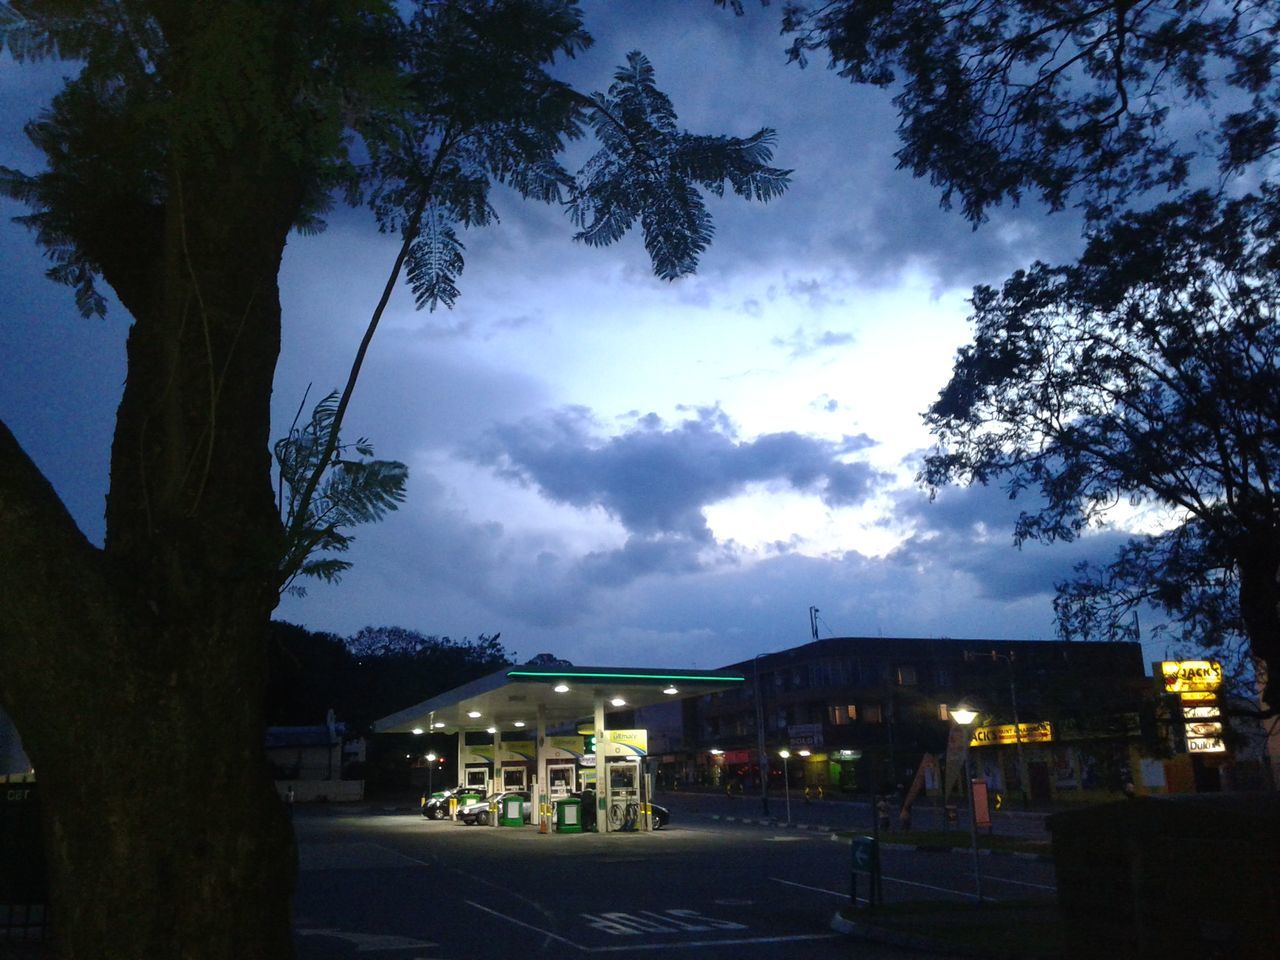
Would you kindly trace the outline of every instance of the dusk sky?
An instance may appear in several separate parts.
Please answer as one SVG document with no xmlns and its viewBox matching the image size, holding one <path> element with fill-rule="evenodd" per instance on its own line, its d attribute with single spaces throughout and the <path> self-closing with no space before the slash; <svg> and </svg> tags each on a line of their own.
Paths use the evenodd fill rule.
<svg viewBox="0 0 1280 960">
<path fill-rule="evenodd" d="M 670 284 L 652 277 L 638 233 L 603 251 L 575 244 L 564 212 L 495 194 L 502 223 L 463 235 L 468 260 L 456 309 L 417 313 L 406 288 L 397 293 L 374 343 L 343 432 L 410 466 L 409 500 L 380 524 L 356 530 L 352 569 L 338 585 L 310 584 L 306 598 L 283 598 L 276 618 L 347 636 L 366 625 L 394 625 L 456 637 L 500 632 L 507 649 L 522 660 L 546 650 L 578 664 L 718 666 L 808 641 L 808 606 L 820 607 L 820 634 L 1053 639 L 1052 588 L 1080 558 L 1107 558 L 1123 535 L 1107 530 L 1070 545 L 1013 547 L 1011 526 L 1020 506 L 998 489 L 949 489 L 933 503 L 914 481 L 919 457 L 932 443 L 919 418 L 948 378 L 954 352 L 968 337 L 966 300 L 974 283 L 995 283 L 1035 258 L 1063 261 L 1078 249 L 1078 219 L 1033 205 L 999 209 L 976 232 L 957 212 L 940 210 L 938 190 L 895 169 L 896 119 L 888 92 L 849 85 L 816 60 L 805 71 L 786 63 L 777 4 L 736 17 L 705 0 L 585 0 L 594 49 L 563 69 L 582 88 L 602 91 L 630 49 L 644 51 L 687 130 L 744 136 L 765 125 L 777 130 L 775 164 L 795 170 L 790 191 L 769 205 L 713 199 L 717 235 L 696 276 Z M 0 415 L 43 469 L 89 536 L 101 543 L 111 430 L 123 380 L 127 314 L 113 302 L 106 320 L 79 318 L 70 289 L 49 283 L 30 233 L 9 221 L 23 210 L 0 201 Z M 285 336 L 275 390 L 273 437 L 286 431 L 309 383 L 312 402 L 341 384 L 397 249 L 397 239 L 378 234 L 367 211 L 336 210 L 322 236 L 291 238 L 281 276 Z M 20 132 L 70 68 L 58 63 L 19 66 L 0 58 L 0 164 L 33 171 L 39 161 Z"/>
</svg>

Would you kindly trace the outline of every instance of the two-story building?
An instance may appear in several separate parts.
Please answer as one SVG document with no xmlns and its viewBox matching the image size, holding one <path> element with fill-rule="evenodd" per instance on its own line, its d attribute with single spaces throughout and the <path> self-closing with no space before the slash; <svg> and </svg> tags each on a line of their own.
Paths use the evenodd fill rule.
<svg viewBox="0 0 1280 960">
<path fill-rule="evenodd" d="M 1163 792 L 1158 761 L 1162 740 L 1156 725 L 1156 707 L 1139 644 L 863 637 L 826 638 L 724 667 L 746 677 L 740 689 L 707 696 L 685 704 L 685 750 L 667 757 L 665 780 L 710 783 L 749 794 L 760 791 L 762 752 L 771 790 L 780 788 L 783 771 L 779 750 L 790 751 L 787 771 L 792 788 L 856 793 L 887 792 L 911 782 L 924 761 L 929 792 L 941 789 L 941 764 L 955 726 L 949 710 L 964 700 L 978 711 L 978 722 L 967 732 L 975 773 L 985 778 L 992 789 L 1029 802 L 1097 798 L 1133 786 L 1140 792 Z"/>
</svg>

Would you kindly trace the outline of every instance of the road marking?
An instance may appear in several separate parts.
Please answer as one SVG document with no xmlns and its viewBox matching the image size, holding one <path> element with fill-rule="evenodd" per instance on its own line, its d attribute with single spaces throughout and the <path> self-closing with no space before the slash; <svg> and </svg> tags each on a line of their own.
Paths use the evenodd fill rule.
<svg viewBox="0 0 1280 960">
<path fill-rule="evenodd" d="M 847 893 L 835 891 L 803 884 L 787 880 L 781 878 L 771 877 L 771 881 L 787 885 L 840 897 L 847 897 Z"/>
<path fill-rule="evenodd" d="M 584 948 L 586 952 L 597 953 L 648 950 L 665 950 L 687 948 L 721 947 L 728 946 L 801 942 L 828 939 L 834 939 L 844 935 L 835 933 L 823 933 L 736 938 L 729 938 L 717 940 L 679 941 L 664 943 L 631 944 Z"/>
<path fill-rule="evenodd" d="M 749 937 L 730 937 L 712 940 L 676 941 L 657 943 L 632 943 L 592 947 L 585 946 L 560 935 L 520 920 L 476 902 L 467 900 L 469 905 L 520 927 L 527 929 L 585 953 L 602 953 L 647 950 L 667 950 L 681 948 L 695 948 L 811 941 L 838 938 L 840 934 L 828 933 Z"/>
<path fill-rule="evenodd" d="M 468 900 L 467 904 L 513 924 L 527 929 L 581 951 L 589 951 L 589 948 L 583 946 L 562 936 L 512 917 L 479 903 Z"/>
<path fill-rule="evenodd" d="M 950 888 L 939 887 L 914 881 L 905 880 L 882 875 L 880 880 L 914 886 L 964 897 L 973 898 L 972 894 Z M 824 893 L 847 899 L 849 893 L 830 890 L 823 888 L 814 887 L 780 878 L 769 878 L 779 883 Z M 983 899 L 993 902 L 1001 902 L 996 898 L 988 896 Z"/>
<path fill-rule="evenodd" d="M 330 928 L 311 928 L 295 930 L 300 935 L 306 936 L 317 935 L 344 940 L 356 946 L 356 952 L 367 952 L 387 950 L 402 950 L 435 947 L 440 944 L 396 935 L 366 934 L 346 931 Z"/>
<path fill-rule="evenodd" d="M 984 874 L 984 879 L 988 879 L 1000 882 L 1050 891 L 1056 891 L 1056 885 L 1048 885 L 1025 881 L 1014 880 L 1012 879 L 994 876 L 989 877 Z"/>
<path fill-rule="evenodd" d="M 625 912 L 607 912 L 598 914 L 580 913 L 591 928 L 616 936 L 627 936 L 646 933 L 676 933 L 684 931 L 706 931 L 720 929 L 746 930 L 746 925 L 740 923 L 708 917 L 690 909 L 670 909 L 660 912 L 644 910 L 634 914 Z"/>
</svg>

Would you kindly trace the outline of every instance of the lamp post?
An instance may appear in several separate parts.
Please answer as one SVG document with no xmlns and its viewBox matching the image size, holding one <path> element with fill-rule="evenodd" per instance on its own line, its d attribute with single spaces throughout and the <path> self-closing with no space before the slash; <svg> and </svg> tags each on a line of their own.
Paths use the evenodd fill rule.
<svg viewBox="0 0 1280 960">
<path fill-rule="evenodd" d="M 429 799 L 433 791 L 432 786 L 434 766 L 438 758 L 436 753 L 433 751 L 427 753 L 425 758 L 428 763 L 428 789 L 427 794 Z"/>
<path fill-rule="evenodd" d="M 791 815 L 789 789 L 789 767 L 788 762 L 791 755 L 790 750 L 784 749 L 779 751 L 779 756 L 784 760 L 784 791 L 786 807 L 786 819 L 788 826 L 791 824 Z"/>
<path fill-rule="evenodd" d="M 970 767 L 968 747 L 966 744 L 965 753 L 965 775 L 968 782 L 968 793 L 972 855 L 976 898 L 980 904 L 982 899 L 981 873 L 979 863 L 976 821 L 976 812 L 972 773 Z M 975 711 L 962 704 L 949 711 L 952 718 L 968 737 L 968 727 L 975 721 L 977 715 Z"/>
</svg>

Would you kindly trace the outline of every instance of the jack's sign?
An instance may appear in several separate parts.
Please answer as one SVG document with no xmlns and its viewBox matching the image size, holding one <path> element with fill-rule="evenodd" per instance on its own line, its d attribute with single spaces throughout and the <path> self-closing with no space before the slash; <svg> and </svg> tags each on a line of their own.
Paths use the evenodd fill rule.
<svg viewBox="0 0 1280 960">
<path fill-rule="evenodd" d="M 1038 743 L 1051 742 L 1053 738 L 1051 722 L 1046 721 L 1039 722 L 976 727 L 973 731 L 969 745 L 973 747 L 1022 743 Z"/>
<path fill-rule="evenodd" d="M 1191 691 L 1211 691 L 1219 689 L 1222 682 L 1222 667 L 1218 661 L 1190 660 L 1188 661 L 1162 661 L 1161 668 L 1165 693 L 1181 693 Z"/>
</svg>

